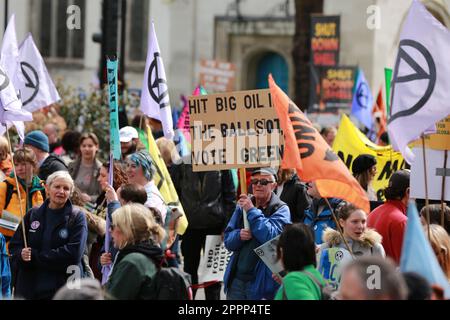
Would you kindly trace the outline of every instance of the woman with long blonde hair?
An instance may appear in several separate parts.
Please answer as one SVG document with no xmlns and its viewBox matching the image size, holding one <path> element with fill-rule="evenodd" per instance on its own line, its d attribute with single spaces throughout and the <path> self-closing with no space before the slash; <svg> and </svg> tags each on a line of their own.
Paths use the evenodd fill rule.
<svg viewBox="0 0 450 320">
<path fill-rule="evenodd" d="M 449 282 L 450 280 L 450 238 L 444 228 L 439 225 L 435 224 L 430 224 L 430 243 L 440 265 Z"/>
<path fill-rule="evenodd" d="M 111 274 L 106 285 L 106 290 L 113 298 L 122 300 L 135 299 L 149 299 L 155 294 L 151 291 L 150 284 L 155 280 L 155 276 L 163 261 L 163 252 L 159 245 L 165 235 L 165 231 L 155 220 L 149 209 L 140 204 L 132 203 L 124 206 L 115 211 L 112 215 L 111 234 L 113 239 L 114 245 L 119 251 L 114 262 Z"/>
</svg>

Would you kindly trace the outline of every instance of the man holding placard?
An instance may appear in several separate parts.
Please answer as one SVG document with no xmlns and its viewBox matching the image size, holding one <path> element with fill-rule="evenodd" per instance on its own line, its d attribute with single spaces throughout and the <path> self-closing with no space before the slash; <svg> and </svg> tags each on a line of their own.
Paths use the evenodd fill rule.
<svg viewBox="0 0 450 320">
<path fill-rule="evenodd" d="M 279 285 L 274 281 L 270 270 L 255 253 L 254 249 L 281 234 L 284 225 L 291 223 L 289 207 L 283 202 L 278 197 L 273 191 L 276 187 L 276 170 L 269 168 L 259 168 L 252 172 L 251 180 L 253 196 L 242 194 L 239 199 L 237 207 L 225 231 L 224 243 L 227 249 L 233 252 L 225 273 L 224 280 L 225 291 L 228 300 L 248 300 L 273 299 Z M 249 229 L 244 229 L 243 209 L 247 214 Z"/>
</svg>

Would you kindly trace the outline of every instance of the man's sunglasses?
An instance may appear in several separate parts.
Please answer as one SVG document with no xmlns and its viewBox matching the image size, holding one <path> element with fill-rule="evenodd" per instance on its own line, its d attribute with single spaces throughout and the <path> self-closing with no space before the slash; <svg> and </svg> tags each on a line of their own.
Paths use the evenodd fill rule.
<svg viewBox="0 0 450 320">
<path fill-rule="evenodd" d="M 271 183 L 274 183 L 274 181 L 265 179 L 259 179 L 261 180 L 255 179 L 253 179 L 249 182 L 253 185 L 257 185 L 259 183 L 260 185 L 265 186 Z"/>
</svg>

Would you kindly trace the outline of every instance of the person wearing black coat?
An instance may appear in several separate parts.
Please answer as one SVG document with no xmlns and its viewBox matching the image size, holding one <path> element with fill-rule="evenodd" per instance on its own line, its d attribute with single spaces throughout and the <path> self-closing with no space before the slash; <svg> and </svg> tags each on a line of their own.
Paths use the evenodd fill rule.
<svg viewBox="0 0 450 320">
<path fill-rule="evenodd" d="M 236 189 L 234 185 L 232 175 L 229 170 L 217 171 L 194 172 L 191 164 L 182 163 L 177 165 L 172 166 L 173 182 L 189 223 L 187 230 L 182 236 L 181 249 L 184 260 L 184 272 L 191 274 L 192 284 L 198 284 L 198 278 L 197 270 L 199 266 L 201 251 L 207 235 L 219 235 L 223 233 L 230 217 L 236 208 Z M 220 294 L 221 284 L 218 283 L 205 288 L 205 294 L 206 300 L 220 300 Z M 193 293 L 195 297 L 195 289 Z"/>
<path fill-rule="evenodd" d="M 305 216 L 304 214 L 305 210 L 309 209 L 311 205 L 312 201 L 311 197 L 307 193 L 307 189 L 305 184 L 300 181 L 294 169 L 282 169 L 280 168 L 278 172 L 278 185 L 276 189 L 275 188 L 275 193 L 279 196 L 281 200 L 287 204 L 290 210 L 292 223 L 303 222 Z"/>
<path fill-rule="evenodd" d="M 87 238 L 87 224 L 84 214 L 78 209 L 72 206 L 69 197 L 74 187 L 74 182 L 67 171 L 57 171 L 48 177 L 46 188 L 48 199 L 39 207 L 31 209 L 25 216 L 10 242 L 9 248 L 16 274 L 14 283 L 15 289 L 14 294 L 15 298 L 21 298 L 37 300 L 44 299 L 51 299 L 60 287 L 68 283 L 76 284 L 75 280 L 81 278 L 83 274 L 82 258 Z M 22 222 L 24 224 L 28 247 L 25 248 L 22 229 Z"/>
</svg>

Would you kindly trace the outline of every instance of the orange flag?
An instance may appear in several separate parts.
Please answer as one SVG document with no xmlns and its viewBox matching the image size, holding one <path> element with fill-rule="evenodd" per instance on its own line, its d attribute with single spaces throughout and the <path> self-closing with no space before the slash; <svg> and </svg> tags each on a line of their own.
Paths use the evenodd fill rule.
<svg viewBox="0 0 450 320">
<path fill-rule="evenodd" d="M 386 116 L 386 112 L 384 102 L 382 95 L 382 89 L 380 88 L 374 107 L 372 112 L 374 121 L 378 126 L 377 138 L 376 142 L 379 143 L 380 136 L 385 132 L 387 127 Z"/>
<path fill-rule="evenodd" d="M 303 181 L 315 181 L 318 190 L 321 196 L 327 198 L 334 197 L 346 200 L 351 203 L 369 213 L 370 209 L 369 201 L 365 192 L 349 171 L 340 158 L 336 155 L 304 114 L 275 83 L 271 75 L 269 75 L 269 85 L 273 104 L 280 121 L 284 136 L 285 142 L 284 152 L 282 164 L 282 168 L 295 168 L 299 176 Z"/>
</svg>

